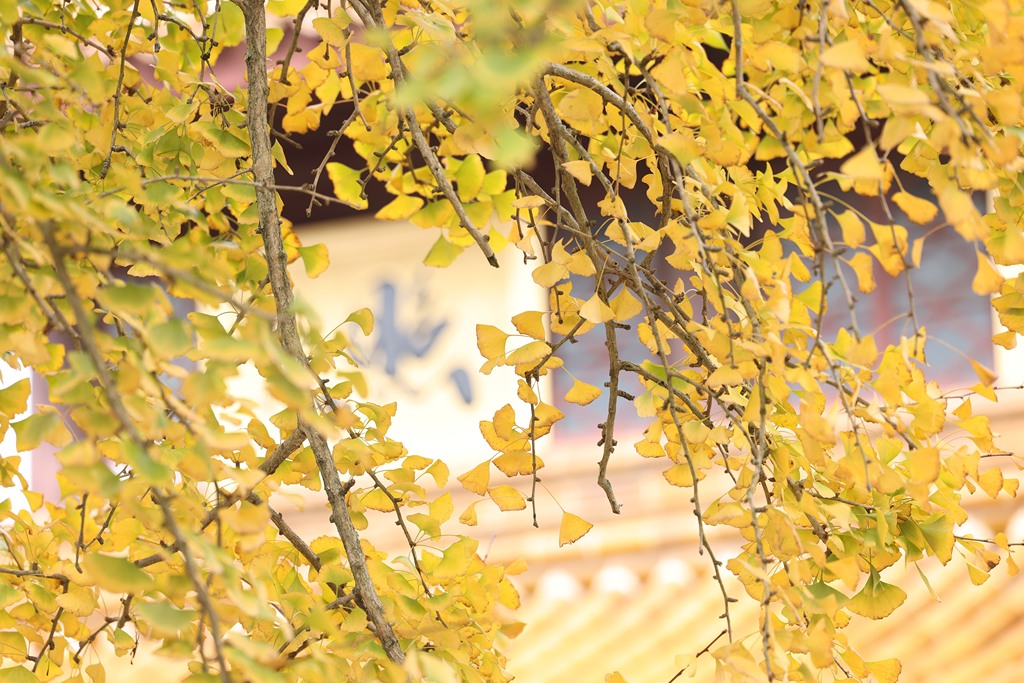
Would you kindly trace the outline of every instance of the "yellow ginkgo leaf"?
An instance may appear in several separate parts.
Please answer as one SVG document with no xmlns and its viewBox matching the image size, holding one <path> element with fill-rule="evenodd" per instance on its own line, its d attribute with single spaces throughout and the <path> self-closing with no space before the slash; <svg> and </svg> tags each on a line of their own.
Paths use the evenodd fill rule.
<svg viewBox="0 0 1024 683">
<path fill-rule="evenodd" d="M 881 683 L 897 683 L 902 670 L 902 665 L 898 659 L 892 658 L 873 662 L 865 662 L 866 666 L 874 677 Z"/>
<path fill-rule="evenodd" d="M 374 217 L 380 220 L 403 220 L 408 218 L 414 214 L 422 208 L 424 204 L 424 200 L 418 197 L 403 195 L 397 197 L 379 210 Z"/>
<path fill-rule="evenodd" d="M 507 485 L 500 485 L 489 489 L 487 493 L 502 511 L 512 511 L 525 509 L 526 505 L 526 501 L 523 495 L 517 490 L 511 486 Z"/>
<path fill-rule="evenodd" d="M 940 466 L 939 454 L 936 447 L 924 447 L 912 450 L 907 454 L 906 459 L 910 480 L 917 483 L 932 483 L 938 478 Z"/>
<path fill-rule="evenodd" d="M 479 195 L 483 186 L 486 171 L 479 155 L 471 154 L 464 159 L 455 174 L 458 197 L 465 202 L 471 201 Z"/>
<path fill-rule="evenodd" d="M 883 177 L 883 165 L 879 160 L 873 147 L 867 146 L 846 160 L 840 167 L 840 173 L 856 181 L 881 181 Z"/>
<path fill-rule="evenodd" d="M 582 318 L 590 322 L 597 323 L 603 323 L 613 319 L 616 316 L 614 312 L 605 302 L 601 301 L 597 294 L 595 294 L 579 308 L 579 313 Z"/>
<path fill-rule="evenodd" d="M 853 40 L 848 40 L 831 46 L 821 53 L 821 63 L 827 66 L 857 73 L 862 73 L 870 70 L 870 64 L 866 58 L 865 52 L 860 43 Z"/>
<path fill-rule="evenodd" d="M 938 212 L 937 207 L 932 203 L 909 193 L 900 191 L 895 193 L 892 197 L 893 200 L 911 221 L 920 225 L 925 225 L 929 223 L 934 219 Z"/>
<path fill-rule="evenodd" d="M 968 359 L 972 368 L 982 384 L 986 386 L 991 386 L 997 378 L 997 375 L 990 369 L 972 359 Z"/>
<path fill-rule="evenodd" d="M 679 487 L 689 487 L 693 486 L 694 482 L 693 474 L 688 464 L 676 464 L 664 471 L 663 476 L 671 485 Z"/>
<path fill-rule="evenodd" d="M 846 607 L 853 613 L 872 619 L 881 619 L 888 616 L 904 603 L 907 597 L 907 593 L 897 586 L 881 581 L 877 571 L 873 567 L 869 574 L 868 579 L 863 588 L 847 602 Z"/>
<path fill-rule="evenodd" d="M 724 366 L 718 368 L 710 374 L 706 382 L 706 386 L 710 389 L 714 390 L 726 386 L 733 386 L 742 383 L 743 379 L 738 369 L 734 367 Z"/>
<path fill-rule="evenodd" d="M 865 230 L 864 223 L 858 215 L 852 211 L 845 211 L 836 215 L 836 219 L 839 224 L 841 229 L 843 242 L 851 248 L 855 248 L 861 245 L 865 239 Z"/>
<path fill-rule="evenodd" d="M 469 471 L 459 476 L 458 479 L 465 488 L 479 495 L 484 495 L 487 491 L 490 473 L 490 462 L 486 461 L 475 467 Z"/>
<path fill-rule="evenodd" d="M 877 285 L 874 276 L 874 262 L 867 253 L 862 251 L 857 253 L 847 261 L 852 268 L 857 279 L 858 290 L 862 293 L 868 294 L 874 291 Z"/>
<path fill-rule="evenodd" d="M 535 363 L 551 353 L 551 348 L 545 341 L 534 341 L 509 353 L 506 359 L 507 365 L 517 365 L 525 363 Z"/>
<path fill-rule="evenodd" d="M 559 102 L 558 109 L 567 120 L 592 122 L 597 120 L 603 113 L 604 102 L 600 94 L 588 88 L 579 87 L 566 94 Z"/>
<path fill-rule="evenodd" d="M 513 431 L 516 421 L 514 410 L 510 404 L 506 404 L 494 413 L 492 424 L 497 437 L 506 441 L 510 440 L 513 436 Z"/>
<path fill-rule="evenodd" d="M 505 354 L 505 344 L 509 335 L 498 328 L 490 325 L 477 325 L 476 330 L 478 348 L 482 356 L 487 359 L 492 359 L 500 357 Z"/>
<path fill-rule="evenodd" d="M 992 336 L 992 342 L 1008 350 L 1016 349 L 1017 341 L 1017 333 L 1012 330 L 1005 330 Z"/>
<path fill-rule="evenodd" d="M 543 198 L 537 195 L 526 195 L 518 198 L 512 202 L 513 208 L 520 209 L 532 209 L 544 206 L 547 202 Z"/>
<path fill-rule="evenodd" d="M 905 258 L 908 244 L 908 231 L 903 225 L 885 225 L 872 222 L 870 226 L 877 243 L 868 248 L 871 253 L 875 255 L 882 267 L 890 276 L 895 277 L 901 273 L 907 266 Z"/>
<path fill-rule="evenodd" d="M 544 311 L 525 311 L 512 317 L 511 321 L 519 333 L 523 334 L 538 340 L 543 340 L 545 337 L 545 327 L 543 321 Z"/>
<path fill-rule="evenodd" d="M 623 289 L 623 291 L 610 302 L 610 307 L 614 314 L 615 321 L 624 323 L 643 311 L 643 306 L 639 300 L 627 289 Z"/>
<path fill-rule="evenodd" d="M 475 506 L 480 500 L 472 502 L 459 517 L 459 521 L 463 524 L 469 526 L 476 526 L 478 522 Z"/>
<path fill-rule="evenodd" d="M 564 162 L 561 167 L 582 184 L 589 187 L 592 181 L 592 169 L 589 161 L 584 160 Z"/>
<path fill-rule="evenodd" d="M 517 395 L 519 399 L 528 404 L 535 405 L 539 402 L 539 398 L 533 388 L 523 379 L 519 379 L 518 384 Z"/>
<path fill-rule="evenodd" d="M 571 388 L 564 397 L 566 401 L 580 405 L 587 405 L 601 396 L 602 391 L 599 387 L 583 382 L 576 380 Z"/>
<path fill-rule="evenodd" d="M 351 62 L 348 66 L 354 78 L 358 81 L 381 81 L 387 78 L 389 70 L 382 50 L 359 43 L 351 42 L 349 47 Z"/>
<path fill-rule="evenodd" d="M 335 196 L 343 202 L 357 209 L 365 209 L 368 204 L 367 199 L 362 196 L 362 187 L 360 182 L 361 172 L 340 163 L 332 162 L 327 164 L 326 169 L 333 186 Z"/>
<path fill-rule="evenodd" d="M 553 287 L 560 281 L 568 276 L 568 270 L 565 265 L 554 261 L 536 267 L 532 274 L 533 279 L 539 286 L 549 288 Z"/>
<path fill-rule="evenodd" d="M 568 512 L 563 512 L 559 535 L 559 546 L 574 543 L 585 535 L 593 526 L 592 524 L 583 519 L 578 516 Z"/>
<path fill-rule="evenodd" d="M 544 462 L 538 457 L 535 458 L 531 451 L 519 450 L 505 453 L 497 457 L 493 460 L 493 464 L 504 474 L 509 477 L 533 474 L 534 470 L 534 463 L 536 463 L 536 469 L 539 470 L 544 467 Z"/>
<path fill-rule="evenodd" d="M 976 274 L 972 281 L 972 288 L 975 293 L 981 295 L 988 295 L 998 293 L 1001 289 L 1004 279 L 1002 275 L 993 265 L 988 257 L 978 250 L 977 255 L 978 264 Z"/>
<path fill-rule="evenodd" d="M 979 476 L 977 480 L 980 487 L 992 498 L 996 498 L 1000 491 L 1002 490 L 1004 478 L 1001 470 L 997 468 L 993 468 L 986 471 Z"/>
</svg>

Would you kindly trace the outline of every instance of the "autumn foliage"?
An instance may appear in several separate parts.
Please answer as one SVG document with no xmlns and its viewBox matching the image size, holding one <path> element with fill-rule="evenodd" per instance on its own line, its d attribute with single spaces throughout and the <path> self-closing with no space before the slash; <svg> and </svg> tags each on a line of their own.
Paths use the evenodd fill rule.
<svg viewBox="0 0 1024 683">
<path fill-rule="evenodd" d="M 443 454 L 411 454 L 388 435 L 396 407 L 365 401 L 349 341 L 374 327 L 367 310 L 318 325 L 292 290 L 287 264 L 316 277 L 330 261 L 323 246 L 303 245 L 281 213 L 281 202 L 368 208 L 368 185 L 391 193 L 376 218 L 408 221 L 437 234 L 424 263 L 435 267 L 516 250 L 550 305 L 477 330 L 483 373 L 512 371 L 520 378 L 517 395 L 480 427 L 493 452 L 456 481 L 504 510 L 537 506 L 538 447 L 565 415 L 544 396 L 575 341 L 596 336 L 609 352 L 604 387 L 576 379 L 558 404 L 608 404 L 597 432 L 598 480 L 613 511 L 619 507 L 607 467 L 613 458 L 659 458 L 666 478 L 692 504 L 703 553 L 722 590 L 722 640 L 683 644 L 713 660 L 726 680 L 896 679 L 898 662 L 864 662 L 842 630 L 851 619 L 888 617 L 906 598 L 885 568 L 929 557 L 966 564 L 977 583 L 1000 563 L 1016 571 L 1008 538 L 974 539 L 959 533 L 965 492 L 1015 496 L 1012 464 L 970 401 L 996 400 L 993 371 L 968 359 L 978 382 L 953 400 L 926 362 L 935 341 L 910 303 L 890 344 L 857 320 L 856 307 L 885 278 L 908 288 L 934 234 L 956 232 L 960 257 L 978 265 L 973 291 L 991 296 L 1002 330 L 993 341 L 1011 348 L 1024 325 L 1024 280 L 996 268 L 1024 263 L 1022 162 L 1024 13 L 1012 0 L 756 0 L 657 2 L 286 0 L 188 3 L 154 0 L 55 3 L 0 0 L 0 320 L 5 364 L 30 369 L 49 395 L 31 411 L 28 379 L 0 389 L 0 434 L 14 431 L 17 451 L 0 458 L 2 485 L 24 488 L 18 461 L 45 442 L 58 449 L 60 502 L 26 491 L 28 510 L 0 504 L 0 679 L 104 681 L 98 645 L 128 657 L 142 638 L 162 641 L 162 654 L 190 662 L 191 681 L 506 681 L 503 640 L 518 629 L 498 615 L 519 603 L 507 568 L 483 561 L 470 537 L 453 536 L 454 516 L 475 524 L 475 508 L 454 510 Z M 273 507 L 273 494 L 287 484 L 324 492 L 334 536 L 303 539 Z M 258 371 L 275 406 L 269 420 L 229 387 L 243 367 Z M 313 177 L 287 176 L 295 137 L 320 132 Z M 384 512 L 409 543 L 403 556 L 377 550 L 370 510 Z M 737 557 L 721 558 L 703 530 L 716 524 L 735 528 L 745 543 Z M 647 425 L 636 445 L 619 442 L 615 419 L 633 410 Z M 592 525 L 568 509 L 560 542 L 576 542 Z M 734 620 L 729 607 L 738 599 L 761 604 L 755 623 Z M 727 588 L 726 573 L 739 578 L 745 592 Z M 245 81 L 224 75 L 241 66 L 244 46 Z M 970 439 L 944 440 L 950 426 Z"/>
</svg>

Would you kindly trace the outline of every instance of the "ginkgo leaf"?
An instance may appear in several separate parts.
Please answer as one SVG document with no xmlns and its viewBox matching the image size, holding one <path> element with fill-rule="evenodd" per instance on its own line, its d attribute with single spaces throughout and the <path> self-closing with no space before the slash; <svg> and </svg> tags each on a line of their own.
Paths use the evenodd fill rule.
<svg viewBox="0 0 1024 683">
<path fill-rule="evenodd" d="M 468 570 L 476 555 L 476 541 L 467 538 L 463 538 L 445 549 L 441 561 L 433 568 L 433 574 L 439 578 L 452 578 L 464 575 Z"/>
<path fill-rule="evenodd" d="M 458 481 L 468 490 L 479 495 L 484 495 L 487 491 L 490 474 L 490 462 L 488 461 L 480 464 L 469 471 L 459 476 Z"/>
<path fill-rule="evenodd" d="M 57 446 L 67 445 L 71 440 L 71 435 L 61 422 L 60 415 L 55 412 L 38 412 L 12 424 L 16 434 L 16 447 L 19 452 L 26 452 L 31 451 L 37 447 L 44 441 Z"/>
<path fill-rule="evenodd" d="M 228 158 L 235 158 L 247 156 L 250 152 L 250 147 L 248 142 L 213 121 L 205 121 L 192 124 L 217 152 Z"/>
<path fill-rule="evenodd" d="M 17 665 L 0 668 L 0 679 L 8 683 L 40 683 L 40 678 L 29 668 L 24 666 Z"/>
<path fill-rule="evenodd" d="M 330 265 L 329 253 L 327 247 L 322 244 L 317 244 L 306 247 L 299 247 L 298 251 L 305 267 L 306 273 L 309 278 L 315 278 L 324 272 Z"/>
<path fill-rule="evenodd" d="M 681 165 L 687 165 L 702 155 L 703 149 L 691 131 L 675 131 L 658 139 L 658 143 L 672 154 Z"/>
<path fill-rule="evenodd" d="M 1018 333 L 1012 330 L 1006 330 L 992 336 L 992 340 L 993 344 L 1000 346 L 1008 350 L 1016 349 Z"/>
<path fill-rule="evenodd" d="M 471 154 L 463 160 L 455 174 L 456 188 L 459 198 L 465 202 L 472 201 L 480 194 L 486 173 L 483 163 L 479 155 Z"/>
<path fill-rule="evenodd" d="M 883 167 L 873 147 L 866 146 L 841 164 L 840 172 L 853 180 L 879 182 L 883 179 Z"/>
<path fill-rule="evenodd" d="M 612 300 L 610 304 L 616 322 L 625 322 L 631 319 L 643 311 L 643 306 L 639 300 L 627 289 L 623 289 L 623 291 Z"/>
<path fill-rule="evenodd" d="M 99 606 L 99 604 L 93 592 L 85 588 L 70 588 L 68 592 L 60 594 L 56 598 L 56 603 L 61 607 L 71 613 L 79 617 L 87 617 L 93 614 Z"/>
<path fill-rule="evenodd" d="M 519 333 L 533 338 L 537 340 L 545 340 L 546 332 L 543 320 L 545 313 L 541 311 L 525 311 L 512 317 L 511 321 Z"/>
<path fill-rule="evenodd" d="M 863 220 L 856 214 L 852 211 L 844 211 L 836 215 L 836 219 L 840 226 L 842 234 L 842 239 L 845 244 L 851 248 L 859 247 L 865 240 L 865 228 Z"/>
<path fill-rule="evenodd" d="M 478 523 L 477 515 L 475 507 L 481 501 L 474 501 L 463 511 L 458 520 L 463 524 L 469 526 L 476 526 Z"/>
<path fill-rule="evenodd" d="M 907 266 L 906 259 L 908 240 L 908 231 L 903 225 L 887 225 L 871 223 L 870 227 L 877 243 L 868 248 L 889 275 L 895 277 L 905 270 Z"/>
<path fill-rule="evenodd" d="M 867 60 L 864 50 L 860 43 L 854 40 L 846 40 L 846 41 L 834 44 L 821 53 L 820 58 L 821 62 L 827 66 L 857 73 L 862 73 L 870 70 L 870 64 Z"/>
<path fill-rule="evenodd" d="M 1002 489 L 1004 478 L 1001 470 L 997 468 L 992 468 L 981 474 L 977 479 L 979 487 L 983 490 L 992 498 L 996 498 Z"/>
<path fill-rule="evenodd" d="M 318 17 L 313 19 L 312 24 L 314 29 L 326 43 L 335 47 L 342 47 L 347 41 L 345 22 L 338 21 L 338 15 L 345 16 L 345 13 L 333 13 L 331 17 Z"/>
<path fill-rule="evenodd" d="M 991 386 L 997 380 L 997 374 L 991 370 L 973 359 L 969 359 L 969 363 L 982 384 L 986 386 Z"/>
<path fill-rule="evenodd" d="M 926 225 L 934 219 L 938 212 L 938 208 L 931 202 L 906 192 L 901 191 L 893 194 L 892 199 L 908 217 L 911 221 L 920 225 Z"/>
<path fill-rule="evenodd" d="M 513 438 L 516 421 L 515 412 L 510 404 L 506 404 L 494 413 L 492 424 L 496 435 L 501 439 L 508 441 Z"/>
<path fill-rule="evenodd" d="M 579 308 L 579 315 L 584 319 L 590 322 L 597 323 L 604 323 L 615 318 L 615 312 L 604 302 L 600 300 L 599 295 L 595 294 Z"/>
<path fill-rule="evenodd" d="M 911 481 L 922 483 L 932 483 L 938 478 L 940 467 L 940 460 L 938 450 L 934 447 L 923 447 L 911 450 L 907 455 L 907 467 Z"/>
<path fill-rule="evenodd" d="M 365 209 L 368 205 L 367 199 L 362 195 L 361 176 L 359 171 L 337 162 L 330 162 L 325 166 L 333 186 L 335 196 L 342 201 L 357 209 Z"/>
<path fill-rule="evenodd" d="M 674 486 L 681 487 L 692 487 L 694 483 L 693 473 L 689 465 L 685 464 L 676 464 L 664 471 L 663 476 L 667 482 Z"/>
<path fill-rule="evenodd" d="M 881 619 L 888 616 L 904 603 L 907 597 L 907 593 L 897 586 L 881 581 L 879 573 L 872 567 L 864 587 L 846 603 L 846 607 L 853 613 L 872 619 Z"/>
<path fill-rule="evenodd" d="M 539 470 L 544 467 L 544 463 L 539 457 L 535 457 L 530 451 L 521 450 L 504 453 L 493 460 L 493 464 L 504 474 L 509 477 L 520 475 L 531 475 L 534 471 L 534 463 L 536 463 L 536 469 Z"/>
<path fill-rule="evenodd" d="M 539 361 L 551 353 L 551 347 L 545 341 L 533 341 L 509 353 L 506 358 L 507 365 L 518 365 L 524 363 L 531 363 Z"/>
<path fill-rule="evenodd" d="M 157 354 L 166 358 L 170 358 L 183 355 L 193 347 L 193 342 L 183 323 L 179 319 L 173 318 L 148 329 L 148 336 L 151 349 Z"/>
<path fill-rule="evenodd" d="M 547 203 L 544 198 L 536 195 L 529 195 L 525 196 L 522 196 L 513 201 L 512 206 L 517 209 L 533 209 L 543 207 Z"/>
<path fill-rule="evenodd" d="M 590 186 L 592 179 L 592 175 L 591 162 L 586 160 L 579 160 L 566 162 L 562 163 L 562 168 L 585 186 Z"/>
<path fill-rule="evenodd" d="M 163 635 L 172 637 L 189 628 L 198 614 L 195 610 L 180 609 L 166 602 L 140 602 L 135 605 L 135 609 L 146 620 L 146 624 L 155 628 L 157 632 Z"/>
<path fill-rule="evenodd" d="M 517 395 L 519 399 L 528 404 L 535 405 L 539 402 L 539 398 L 533 388 L 525 380 L 519 379 L 518 384 Z"/>
<path fill-rule="evenodd" d="M 374 327 L 374 317 L 370 308 L 362 308 L 349 314 L 344 322 L 353 322 L 358 325 L 365 336 L 369 336 L 372 332 Z"/>
<path fill-rule="evenodd" d="M 140 593 L 148 589 L 152 584 L 152 578 L 145 572 L 123 557 L 112 556 L 93 552 L 85 555 L 82 560 L 83 569 L 87 572 L 94 583 L 104 589 L 116 593 Z"/>
<path fill-rule="evenodd" d="M 452 264 L 465 248 L 454 244 L 443 236 L 441 236 L 430 249 L 423 262 L 427 266 L 441 268 L 445 268 Z"/>
<path fill-rule="evenodd" d="M 559 546 L 563 546 L 567 544 L 572 544 L 581 538 L 593 528 L 593 525 L 576 515 L 567 512 L 563 512 L 559 533 Z"/>
<path fill-rule="evenodd" d="M 526 501 L 523 495 L 516 489 L 508 485 L 501 485 L 488 489 L 487 493 L 502 511 L 511 511 L 526 509 Z"/>
<path fill-rule="evenodd" d="M 565 396 L 565 401 L 581 405 L 587 405 L 601 396 L 603 392 L 599 387 L 577 380 L 575 380 L 571 388 Z"/>
<path fill-rule="evenodd" d="M 877 679 L 879 683 L 897 683 L 902 670 L 902 664 L 898 659 L 893 658 L 872 662 L 865 662 L 865 664 L 873 676 Z"/>
<path fill-rule="evenodd" d="M 378 220 L 406 220 L 422 208 L 424 204 L 424 200 L 418 197 L 407 195 L 402 195 L 397 197 L 380 209 L 375 215 Z"/>
<path fill-rule="evenodd" d="M 928 94 L 921 88 L 893 83 L 880 83 L 877 87 L 879 95 L 890 105 L 894 104 L 904 106 L 916 107 L 925 105 L 929 103 Z"/>
<path fill-rule="evenodd" d="M 29 397 L 31 394 L 31 385 L 30 380 L 26 378 L 12 384 L 0 390 L 0 414 L 10 417 L 20 414 L 26 410 Z"/>
<path fill-rule="evenodd" d="M 534 269 L 532 275 L 534 281 L 540 286 L 549 288 L 553 287 L 568 276 L 568 268 L 563 264 L 552 261 L 541 265 Z"/>
<path fill-rule="evenodd" d="M 1003 275 L 995 268 L 988 257 L 980 251 L 976 252 L 977 260 L 977 270 L 972 282 L 972 289 L 976 294 L 983 295 L 988 295 L 998 293 L 1001 289 L 1004 279 Z"/>
<path fill-rule="evenodd" d="M 867 253 L 862 251 L 853 255 L 848 261 L 856 277 L 858 290 L 862 293 L 869 294 L 876 289 L 876 282 L 874 276 L 874 262 Z"/>
<path fill-rule="evenodd" d="M 559 111 L 566 119 L 578 122 L 589 122 L 596 121 L 603 113 L 604 103 L 600 94 L 586 87 L 578 87 L 562 97 L 558 104 Z"/>
<path fill-rule="evenodd" d="M 487 359 L 491 359 L 505 356 L 505 347 L 509 335 L 498 328 L 490 325 L 477 324 L 476 328 L 477 346 L 482 356 Z"/>
<path fill-rule="evenodd" d="M 706 384 L 708 388 L 713 390 L 726 386 L 734 386 L 743 383 L 743 377 L 737 368 L 728 366 L 721 366 L 712 372 L 708 377 Z"/>
<path fill-rule="evenodd" d="M 390 512 L 394 510 L 394 505 L 385 492 L 378 488 L 373 488 L 364 494 L 360 499 L 360 503 L 366 508 L 381 512 Z"/>
<path fill-rule="evenodd" d="M 362 82 L 375 81 L 381 81 L 387 78 L 389 71 L 383 50 L 359 43 L 351 42 L 348 47 L 350 52 L 351 62 L 347 65 L 355 79 Z"/>
</svg>

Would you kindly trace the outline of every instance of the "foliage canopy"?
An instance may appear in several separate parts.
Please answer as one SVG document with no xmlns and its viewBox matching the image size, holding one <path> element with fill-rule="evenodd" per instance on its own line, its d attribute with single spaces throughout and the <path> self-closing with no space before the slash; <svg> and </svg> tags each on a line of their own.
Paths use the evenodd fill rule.
<svg viewBox="0 0 1024 683">
<path fill-rule="evenodd" d="M 1024 6 L 1009 0 L 809 0 L 466 1 L 301 0 L 46 2 L 0 0 L 0 325 L 5 363 L 32 369 L 48 389 L 49 402 L 23 418 L 31 393 L 27 379 L 0 390 L 0 434 L 13 429 L 20 454 L 49 442 L 59 450 L 61 505 L 29 492 L 30 511 L 2 504 L 0 653 L 4 680 L 104 680 L 91 648 L 104 639 L 126 657 L 141 636 L 162 639 L 162 653 L 191 661 L 192 680 L 507 680 L 497 607 L 518 605 L 508 568 L 484 563 L 473 540 L 441 533 L 453 513 L 445 462 L 411 454 L 388 434 L 396 408 L 364 401 L 348 338 L 373 328 L 363 309 L 325 336 L 294 296 L 286 268 L 293 261 L 315 277 L 327 267 L 326 249 L 303 245 L 281 216 L 278 189 L 313 205 L 334 201 L 365 209 L 367 184 L 381 184 L 395 197 L 375 214 L 437 231 L 428 266 L 518 249 L 550 296 L 549 310 L 521 312 L 504 328 L 480 326 L 477 339 L 486 372 L 509 366 L 521 379 L 517 398 L 530 419 L 506 406 L 481 426 L 495 456 L 457 479 L 508 510 L 536 504 L 537 445 L 564 416 L 540 391 L 583 335 L 599 335 L 609 351 L 607 390 L 577 380 L 564 400 L 584 405 L 605 396 L 598 483 L 619 510 L 607 469 L 616 447 L 616 414 L 634 408 L 648 425 L 635 451 L 665 461 L 665 478 L 691 500 L 710 569 L 737 575 L 748 595 L 723 594 L 725 639 L 705 651 L 728 679 L 896 679 L 897 662 L 863 662 L 842 630 L 852 617 L 885 618 L 906 595 L 881 577 L 893 562 L 960 556 L 977 581 L 1004 559 L 1015 572 L 1005 536 L 985 542 L 955 535 L 965 491 L 1014 495 L 1018 483 L 981 458 L 998 455 L 987 420 L 933 381 L 925 360 L 932 341 L 910 305 L 908 333 L 887 345 L 857 322 L 855 306 L 884 276 L 907 286 L 937 231 L 955 231 L 1006 331 L 994 340 L 1009 348 L 1024 325 L 1024 276 L 1005 278 L 995 266 L 1024 263 L 1022 160 Z M 337 536 L 303 540 L 267 502 L 283 484 L 325 491 Z M 289 168 L 291 138 L 316 130 L 331 142 L 313 175 L 283 186 L 273 167 Z M 265 422 L 227 384 L 247 364 L 263 377 L 279 411 Z M 405 531 L 409 552 L 394 558 L 374 548 L 366 510 L 386 511 Z M 746 542 L 738 556 L 723 563 L 702 530 L 711 524 L 735 527 Z M 736 598 L 760 601 L 758 623 L 737 623 L 729 614 Z M 977 363 L 973 396 L 995 399 L 992 372 Z M 591 524 L 567 511 L 560 540 L 575 542 Z M 21 485 L 18 455 L 0 459 L 2 485 Z M 244 44 L 247 78 L 236 85 L 228 75 Z M 969 443 L 942 439 L 947 423 L 970 434 Z M 642 358 L 621 351 L 628 335 L 647 348 Z"/>
</svg>

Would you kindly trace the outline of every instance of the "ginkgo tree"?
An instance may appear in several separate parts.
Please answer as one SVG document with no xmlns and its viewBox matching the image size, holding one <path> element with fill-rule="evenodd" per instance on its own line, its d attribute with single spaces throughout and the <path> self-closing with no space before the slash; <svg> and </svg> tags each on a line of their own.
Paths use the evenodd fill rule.
<svg viewBox="0 0 1024 683">
<path fill-rule="evenodd" d="M 883 574 L 895 562 L 964 562 L 977 582 L 1001 562 L 1016 572 L 1008 538 L 975 539 L 957 533 L 966 492 L 1013 496 L 1015 458 L 995 446 L 987 420 L 934 382 L 925 358 L 933 341 L 910 305 L 910 332 L 887 346 L 856 321 L 855 302 L 870 297 L 879 277 L 910 283 L 930 234 L 955 230 L 1003 329 L 992 341 L 1011 348 L 1024 325 L 1024 278 L 996 268 L 1024 263 L 1022 156 L 1024 7 L 1010 0 L 724 0 L 522 1 L 300 0 L 47 2 L 0 0 L 0 326 L 5 364 L 31 370 L 49 398 L 32 406 L 28 379 L 0 389 L 0 435 L 13 429 L 17 452 L 0 458 L 2 485 L 23 488 L 19 460 L 45 442 L 58 450 L 60 502 L 26 491 L 28 509 L 0 503 L 0 679 L 104 681 L 100 642 L 129 657 L 143 638 L 161 642 L 160 654 L 189 662 L 190 681 L 508 680 L 502 642 L 519 628 L 498 614 L 519 604 L 509 568 L 485 562 L 471 538 L 450 535 L 456 513 L 445 461 L 409 452 L 389 435 L 396 406 L 368 403 L 348 340 L 373 329 L 366 309 L 321 328 L 291 287 L 289 263 L 315 277 L 328 265 L 324 247 L 303 245 L 281 214 L 282 200 L 368 207 L 367 185 L 383 186 L 394 198 L 375 213 L 436 231 L 428 266 L 518 251 L 550 305 L 477 330 L 484 373 L 508 367 L 520 377 L 517 395 L 481 427 L 493 455 L 457 480 L 506 510 L 537 506 L 538 448 L 565 416 L 551 402 L 549 384 L 576 340 L 595 335 L 609 352 L 605 388 L 577 380 L 562 400 L 579 404 L 607 400 L 607 417 L 597 428 L 598 484 L 617 513 L 611 458 L 663 458 L 665 479 L 691 502 L 704 555 L 722 591 L 724 636 L 714 644 L 690 643 L 729 680 L 896 679 L 898 662 L 864 662 L 842 629 L 854 618 L 887 618 L 906 598 Z M 324 492 L 334 536 L 303 539 L 273 506 L 274 491 L 287 484 Z M 327 142 L 311 177 L 285 178 L 296 136 L 318 131 Z M 228 387 L 244 367 L 258 371 L 275 406 L 268 420 Z M 402 529 L 409 549 L 397 557 L 376 549 L 377 510 Z M 736 558 L 720 559 L 704 529 L 732 526 L 745 542 Z M 634 409 L 647 426 L 632 450 L 617 442 L 616 415 Z M 996 400 L 993 373 L 975 361 L 974 399 Z M 591 524 L 569 511 L 562 517 L 561 542 L 577 541 Z M 733 618 L 737 599 L 760 603 L 754 624 Z M 241 56 L 247 77 L 237 84 L 223 76 Z M 966 442 L 941 438 L 950 424 L 971 436 Z M 627 354 L 626 338 L 637 338 L 647 353 Z M 737 576 L 745 592 L 728 589 L 725 574 Z"/>
</svg>

